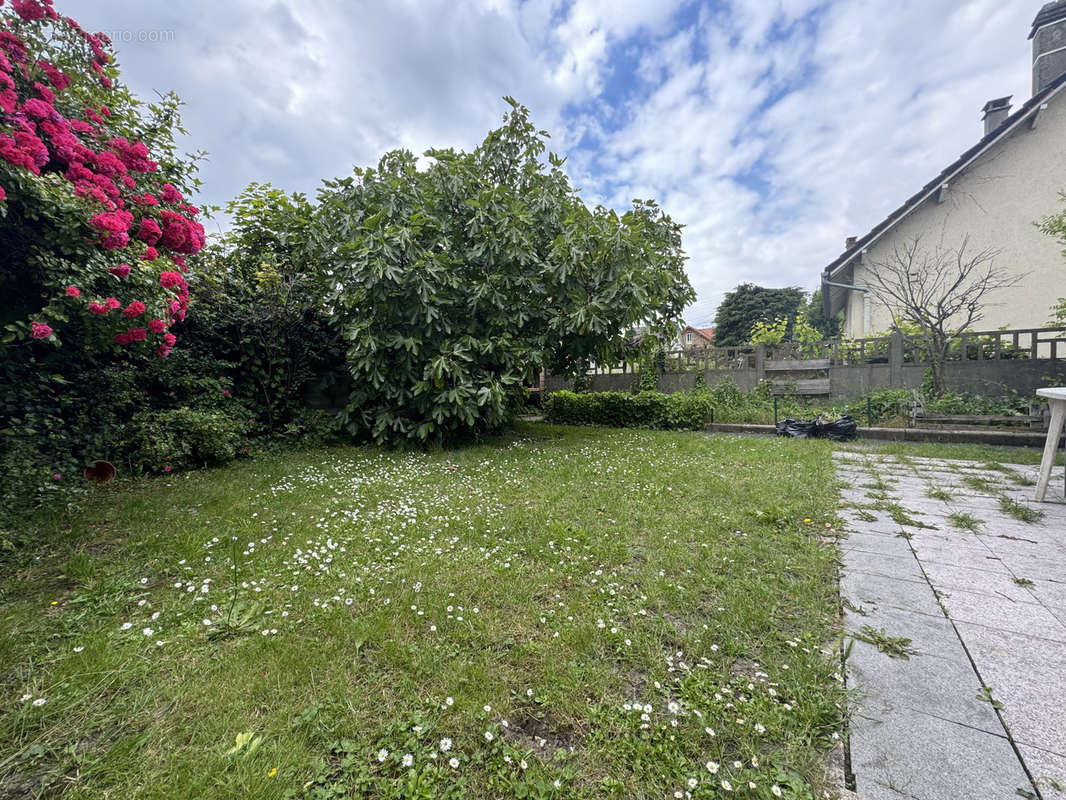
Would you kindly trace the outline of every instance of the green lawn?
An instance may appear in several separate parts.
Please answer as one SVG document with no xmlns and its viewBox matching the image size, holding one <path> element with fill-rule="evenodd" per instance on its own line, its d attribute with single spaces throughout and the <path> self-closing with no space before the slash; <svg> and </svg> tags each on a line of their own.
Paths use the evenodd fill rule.
<svg viewBox="0 0 1066 800">
<path fill-rule="evenodd" d="M 0 796 L 77 798 L 608 797 L 822 797 L 824 755 L 841 728 L 835 547 L 822 543 L 836 506 L 830 445 L 819 442 L 531 426 L 483 444 L 435 453 L 395 453 L 355 447 L 287 453 L 221 469 L 107 486 L 82 509 L 29 522 L 38 543 L 33 554 L 6 554 L 2 569 Z"/>
</svg>

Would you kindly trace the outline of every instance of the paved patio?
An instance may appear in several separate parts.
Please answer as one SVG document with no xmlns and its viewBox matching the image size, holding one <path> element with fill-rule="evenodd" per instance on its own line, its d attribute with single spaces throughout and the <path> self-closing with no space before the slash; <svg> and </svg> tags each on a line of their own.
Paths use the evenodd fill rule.
<svg viewBox="0 0 1066 800">
<path fill-rule="evenodd" d="M 1066 502 L 1032 503 L 1036 467 L 839 452 L 836 456 L 848 535 L 842 540 L 844 624 L 852 643 L 846 666 L 848 687 L 854 691 L 849 742 L 850 770 L 859 796 L 873 800 L 907 798 L 918 800 L 1037 798 L 1066 798 Z M 1048 497 L 1062 497 L 1063 470 L 1055 468 Z M 904 645 L 898 637 L 910 638 L 908 658 L 889 655 Z"/>
</svg>

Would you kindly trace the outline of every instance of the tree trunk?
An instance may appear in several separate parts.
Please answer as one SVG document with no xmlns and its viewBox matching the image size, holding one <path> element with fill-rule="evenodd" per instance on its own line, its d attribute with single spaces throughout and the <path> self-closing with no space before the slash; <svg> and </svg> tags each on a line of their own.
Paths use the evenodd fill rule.
<svg viewBox="0 0 1066 800">
<path fill-rule="evenodd" d="M 937 342 L 930 350 L 930 362 L 933 378 L 933 391 L 935 396 L 939 397 L 943 395 L 947 389 L 946 380 L 946 368 L 948 352 L 948 342 Z"/>
</svg>

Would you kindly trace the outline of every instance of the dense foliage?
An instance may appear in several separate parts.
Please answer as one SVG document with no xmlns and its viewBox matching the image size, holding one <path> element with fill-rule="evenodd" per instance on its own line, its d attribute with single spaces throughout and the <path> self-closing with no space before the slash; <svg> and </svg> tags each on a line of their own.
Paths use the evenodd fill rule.
<svg viewBox="0 0 1066 800">
<path fill-rule="evenodd" d="M 313 208 L 302 194 L 289 195 L 268 185 L 252 184 L 226 207 L 232 223 L 228 231 L 211 244 L 199 257 L 196 291 L 197 313 L 183 325 L 189 351 L 199 359 L 217 359 L 231 382 L 231 393 L 249 403 L 258 433 L 296 432 L 310 424 L 305 409 L 307 391 L 341 375 L 342 349 L 319 300 L 315 276 L 304 271 L 296 255 L 308 235 Z"/>
<path fill-rule="evenodd" d="M 544 404 L 548 422 L 576 425 L 601 425 L 613 427 L 637 427 L 676 430 L 700 430 L 710 421 L 711 405 L 710 396 L 705 392 L 665 394 L 653 391 L 642 391 L 636 394 L 619 392 L 577 393 L 567 391 L 553 392 Z"/>
<path fill-rule="evenodd" d="M 180 127 L 177 98 L 170 94 L 146 108 L 119 83 L 107 36 L 86 32 L 73 19 L 61 17 L 47 0 L 25 0 L 0 22 L 0 250 L 4 259 L 0 290 L 5 300 L 0 316 L 5 344 L 39 349 L 38 339 L 95 353 L 122 347 L 168 354 L 176 340 L 168 328 L 185 316 L 188 300 L 185 257 L 199 251 L 205 242 L 197 208 L 184 201 L 183 191 L 192 185 L 196 159 L 176 155 L 173 136 Z"/>
<path fill-rule="evenodd" d="M 848 400 L 832 400 L 804 397 L 787 393 L 774 398 L 769 381 L 764 381 L 749 391 L 744 391 L 731 381 L 724 381 L 707 390 L 716 423 L 770 424 L 775 421 L 775 408 L 779 419 L 790 417 L 809 420 L 819 416 L 828 419 L 847 414 L 853 417 L 861 427 L 871 426 L 900 427 L 908 425 L 913 404 L 919 401 L 926 414 L 994 415 L 998 416 L 1027 415 L 1031 399 L 1013 392 L 994 397 L 948 391 L 938 396 L 933 392 L 931 371 L 918 389 L 893 389 L 879 390 Z"/>
<path fill-rule="evenodd" d="M 806 323 L 818 331 L 823 339 L 833 339 L 840 335 L 843 324 L 844 311 L 839 311 L 832 319 L 825 316 L 822 298 L 822 291 L 820 288 L 811 293 L 805 313 Z"/>
<path fill-rule="evenodd" d="M 764 344 L 770 346 L 776 346 L 786 342 L 792 343 L 800 355 L 811 357 L 818 355 L 823 339 L 821 332 L 812 326 L 804 313 L 800 311 L 792 321 L 782 316 L 771 322 L 759 321 L 753 327 L 750 334 L 749 341 L 754 344 Z"/>
<path fill-rule="evenodd" d="M 753 328 L 759 322 L 770 323 L 783 316 L 788 322 L 786 334 L 790 336 L 793 322 L 800 310 L 805 308 L 805 293 L 799 287 L 767 288 L 744 282 L 733 291 L 726 294 L 716 313 L 714 325 L 715 331 L 715 344 L 719 346 L 734 346 L 747 343 Z"/>
<path fill-rule="evenodd" d="M 178 154 L 174 136 L 181 131 L 178 98 L 167 94 L 154 104 L 143 104 L 121 85 L 106 35 L 89 33 L 43 0 L 21 0 L 0 18 L 0 294 L 4 301 L 0 309 L 0 537 L 14 515 L 40 499 L 81 491 L 80 471 L 88 459 L 105 458 L 122 465 L 144 467 L 141 436 L 152 410 L 187 399 L 188 389 L 179 384 L 183 369 L 167 369 L 159 358 L 170 354 L 189 302 L 186 258 L 204 246 L 204 232 L 184 194 L 195 187 L 196 157 Z M 182 465 L 181 453 L 150 465 L 160 471 Z M 235 432 L 237 421 L 217 410 L 219 424 Z M 182 440 L 182 420 L 174 420 L 167 433 Z"/>
<path fill-rule="evenodd" d="M 508 98 L 513 109 L 474 151 L 429 150 L 430 164 L 422 170 L 411 152 L 389 152 L 374 169 L 357 169 L 354 177 L 327 183 L 321 195 L 309 255 L 322 269 L 331 321 L 343 339 L 353 383 L 345 418 L 349 432 L 383 442 L 445 440 L 495 428 L 507 419 L 513 396 L 545 365 L 556 374 L 576 374 L 589 359 L 605 364 L 616 360 L 627 344 L 627 333 L 640 323 L 653 331 L 670 329 L 694 295 L 683 269 L 680 228 L 652 202 L 637 202 L 623 216 L 603 207 L 587 208 L 577 196 L 555 155 L 542 162 L 545 135 L 530 124 L 527 110 Z"/>
</svg>

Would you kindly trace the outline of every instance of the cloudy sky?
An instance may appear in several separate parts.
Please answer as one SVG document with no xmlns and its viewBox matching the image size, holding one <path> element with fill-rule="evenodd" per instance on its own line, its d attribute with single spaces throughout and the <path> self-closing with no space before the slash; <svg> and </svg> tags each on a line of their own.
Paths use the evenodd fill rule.
<svg viewBox="0 0 1066 800">
<path fill-rule="evenodd" d="M 535 124 L 552 132 L 553 150 L 569 157 L 568 170 L 586 201 L 624 209 L 633 197 L 656 198 L 685 229 L 688 272 L 700 298 L 686 313 L 691 324 L 709 324 L 723 293 L 741 282 L 816 288 L 821 269 L 841 251 L 845 236 L 864 233 L 981 136 L 980 109 L 988 99 L 1013 93 L 1016 105 L 1029 97 L 1029 26 L 1041 2 L 1025 0 L 550 0 L 186 0 L 178 4 L 137 0 L 58 0 L 56 6 L 94 30 L 108 31 L 116 43 L 124 80 L 141 97 L 172 88 L 185 99 L 189 149 L 209 150 L 201 203 L 223 204 L 253 180 L 312 195 L 321 179 L 341 176 L 399 146 L 421 152 L 431 146 L 474 147 L 506 110 L 500 96 L 511 95 L 531 109 Z"/>
</svg>

